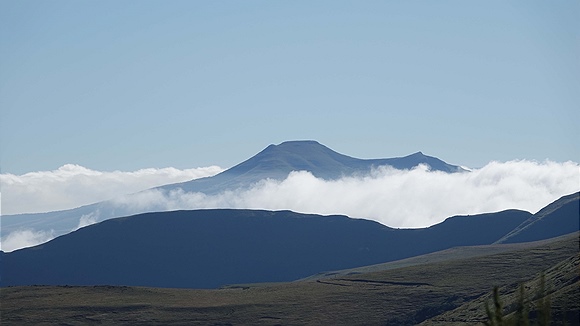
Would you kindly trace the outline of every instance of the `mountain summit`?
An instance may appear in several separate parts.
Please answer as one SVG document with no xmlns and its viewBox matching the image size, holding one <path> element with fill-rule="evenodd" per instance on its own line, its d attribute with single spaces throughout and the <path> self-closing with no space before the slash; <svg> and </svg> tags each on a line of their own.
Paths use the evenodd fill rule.
<svg viewBox="0 0 580 326">
<path fill-rule="evenodd" d="M 276 170 L 286 174 L 292 171 L 301 170 L 309 171 L 319 178 L 331 179 L 357 172 L 367 172 L 368 168 L 386 165 L 399 169 L 409 169 L 421 164 L 427 164 L 434 170 L 449 172 L 459 172 L 459 167 L 450 165 L 436 158 L 425 156 L 420 152 L 401 158 L 377 159 L 358 159 L 338 153 L 315 141 L 309 140 L 307 141 L 292 141 L 284 142 L 278 145 L 271 145 L 250 159 L 232 168 L 237 173 L 257 172 L 261 173 L 266 170 Z"/>
<path fill-rule="evenodd" d="M 166 190 L 178 187 L 186 191 L 197 191 L 207 193 L 216 193 L 222 191 L 226 188 L 238 188 L 252 185 L 254 183 L 267 178 L 281 180 L 287 177 L 291 171 L 307 171 L 319 178 L 329 180 L 351 175 L 368 173 L 374 168 L 381 166 L 390 166 L 397 169 L 411 169 L 421 164 L 428 165 L 431 170 L 451 173 L 464 171 L 461 167 L 449 164 L 437 158 L 425 155 L 421 151 L 404 157 L 377 159 L 360 159 L 341 154 L 313 140 L 303 140 L 299 141 L 287 141 L 277 145 L 271 144 L 254 156 L 247 160 L 215 176 L 159 187 Z"/>
<path fill-rule="evenodd" d="M 381 159 L 358 159 L 338 153 L 315 141 L 307 140 L 305 141 L 289 141 L 276 145 L 270 145 L 250 159 L 235 166 L 229 170 L 238 174 L 253 173 L 261 173 L 274 170 L 281 172 L 286 175 L 292 171 L 303 170 L 311 172 L 315 176 L 326 179 L 331 179 L 358 172 L 367 172 L 372 167 L 388 165 L 398 169 L 411 169 L 420 164 L 425 164 L 430 166 L 432 170 L 451 172 L 462 171 L 460 167 L 450 165 L 436 158 L 424 155 L 420 152 L 405 157 Z"/>
</svg>

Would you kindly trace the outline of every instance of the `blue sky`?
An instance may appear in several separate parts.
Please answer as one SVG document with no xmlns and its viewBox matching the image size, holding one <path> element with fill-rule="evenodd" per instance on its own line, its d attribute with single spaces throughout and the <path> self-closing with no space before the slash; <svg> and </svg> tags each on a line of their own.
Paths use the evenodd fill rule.
<svg viewBox="0 0 580 326">
<path fill-rule="evenodd" d="M 578 121 L 580 121 L 580 1 L 150 1 L 0 1 L 0 156 L 2 173 L 20 174 L 32 171 L 52 170 L 69 163 L 103 171 L 169 167 L 188 168 L 215 165 L 229 167 L 249 157 L 269 144 L 296 139 L 314 139 L 342 153 L 363 158 L 403 156 L 420 150 L 449 162 L 478 168 L 490 161 L 520 159 L 580 162 Z"/>
</svg>

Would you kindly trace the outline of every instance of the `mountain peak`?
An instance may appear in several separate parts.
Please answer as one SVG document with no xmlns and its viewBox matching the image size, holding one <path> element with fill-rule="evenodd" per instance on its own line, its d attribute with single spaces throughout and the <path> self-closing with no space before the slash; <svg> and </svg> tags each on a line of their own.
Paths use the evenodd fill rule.
<svg viewBox="0 0 580 326">
<path fill-rule="evenodd" d="M 427 164 L 434 170 L 453 172 L 460 171 L 458 167 L 450 165 L 436 158 L 425 155 L 420 151 L 406 157 L 383 159 L 359 159 L 339 153 L 314 140 L 294 140 L 283 142 L 277 145 L 273 144 L 270 145 L 253 157 L 232 168 L 228 173 L 234 173 L 239 175 L 251 173 L 262 176 L 267 175 L 271 178 L 282 178 L 292 171 L 298 171 L 303 170 L 311 172 L 314 176 L 326 179 L 333 179 L 356 173 L 365 173 L 378 166 L 389 165 L 397 169 L 410 169 L 420 164 Z"/>
<path fill-rule="evenodd" d="M 289 141 L 285 141 L 279 144 L 274 146 L 287 146 L 306 145 L 318 145 L 323 146 L 318 142 L 314 140 L 293 140 Z"/>
<path fill-rule="evenodd" d="M 273 149 L 275 148 L 279 150 L 288 151 L 293 151 L 291 152 L 299 151 L 303 152 L 314 149 L 319 149 L 330 150 L 330 149 L 316 141 L 312 140 L 295 140 L 291 141 L 285 141 L 277 145 L 273 144 L 269 145 L 266 149 Z"/>
<path fill-rule="evenodd" d="M 293 171 L 307 171 L 316 177 L 328 180 L 334 180 L 345 176 L 360 175 L 368 173 L 374 168 L 387 165 L 400 170 L 411 169 L 421 164 L 428 165 L 432 171 L 457 172 L 463 171 L 460 167 L 448 164 L 434 157 L 427 156 L 420 152 L 404 157 L 376 159 L 360 159 L 341 154 L 314 140 L 293 140 L 275 144 L 271 144 L 252 157 L 225 171 L 215 176 L 171 185 L 162 186 L 163 189 L 171 189 L 177 187 L 189 192 L 217 193 L 225 190 L 248 187 L 264 179 L 284 180 Z"/>
</svg>

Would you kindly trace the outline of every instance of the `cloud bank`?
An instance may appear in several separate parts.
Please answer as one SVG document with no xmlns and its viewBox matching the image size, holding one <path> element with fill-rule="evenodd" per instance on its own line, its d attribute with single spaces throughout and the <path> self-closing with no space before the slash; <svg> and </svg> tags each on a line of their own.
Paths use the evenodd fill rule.
<svg viewBox="0 0 580 326">
<path fill-rule="evenodd" d="M 181 170 L 173 168 L 151 169 L 143 169 L 132 172 L 124 172 L 120 171 L 106 172 L 97 171 L 73 164 L 67 164 L 56 170 L 48 171 L 33 172 L 22 175 L 0 174 L 0 185 L 2 193 L 2 215 L 9 215 L 23 213 L 34 213 L 68 209 L 109 199 L 119 196 L 167 184 L 182 182 L 198 178 L 214 175 L 224 170 L 217 166 L 213 166 Z"/>
<path fill-rule="evenodd" d="M 52 231 L 36 231 L 29 229 L 24 229 L 12 232 L 2 239 L 0 245 L 0 249 L 6 252 L 10 252 L 17 249 L 29 247 L 37 245 L 48 241 L 54 238 L 54 235 Z"/>
<path fill-rule="evenodd" d="M 303 213 L 340 214 L 377 221 L 388 226 L 410 228 L 431 226 L 451 216 L 493 212 L 512 208 L 525 210 L 534 213 L 546 205 L 562 196 L 580 190 L 580 164 L 572 162 L 558 163 L 554 162 L 511 161 L 507 162 L 491 162 L 484 167 L 470 172 L 450 174 L 428 170 L 424 165 L 411 170 L 397 170 L 387 167 L 378 168 L 367 176 L 347 177 L 332 181 L 320 179 L 305 171 L 292 172 L 284 181 L 265 180 L 245 189 L 224 192 L 218 195 L 206 195 L 202 193 L 186 193 L 180 189 L 168 192 L 152 190 L 114 200 L 116 204 L 132 211 L 169 210 L 205 208 L 247 208 L 276 210 L 287 209 Z"/>
<path fill-rule="evenodd" d="M 425 227 L 438 223 L 451 216 L 484 213 L 516 208 L 534 213 L 560 197 L 580 190 L 580 164 L 573 162 L 558 163 L 549 161 L 539 162 L 523 161 L 492 162 L 480 169 L 475 169 L 469 172 L 449 174 L 430 170 L 424 165 L 411 170 L 398 170 L 387 167 L 376 168 L 369 175 L 349 177 L 331 181 L 320 179 L 305 171 L 292 172 L 285 180 L 264 180 L 244 189 L 226 191 L 216 195 L 208 195 L 201 193 L 188 193 L 178 188 L 169 192 L 155 189 L 118 197 L 111 202 L 123 211 L 135 214 L 140 212 L 209 208 L 245 208 L 275 210 L 286 209 L 304 213 L 339 214 L 378 221 L 387 226 L 405 228 Z M 214 167 L 181 171 L 173 169 L 156 170 L 150 169 L 130 173 L 122 172 L 98 172 L 75 166 L 69 166 L 45 174 L 50 179 L 42 181 L 40 175 L 29 176 L 28 188 L 20 184 L 22 194 L 29 196 L 22 203 L 36 198 L 42 204 L 54 199 L 62 203 L 70 196 L 75 198 L 77 207 L 81 196 L 87 203 L 113 197 L 113 189 L 118 188 L 117 193 L 128 193 L 162 184 L 181 181 L 217 173 L 221 169 Z M 51 230 L 20 229 L 3 238 L 1 245 L 2 250 L 9 251 L 46 242 L 55 236 Z M 80 217 L 77 225 L 71 225 L 71 231 L 93 224 L 103 218 L 98 210 Z M 14 204 L 5 199 L 1 208 Z M 9 198 L 5 186 L 1 199 Z M 103 190 L 98 187 L 109 187 L 108 191 Z M 121 184 L 133 181 L 132 185 Z"/>
</svg>

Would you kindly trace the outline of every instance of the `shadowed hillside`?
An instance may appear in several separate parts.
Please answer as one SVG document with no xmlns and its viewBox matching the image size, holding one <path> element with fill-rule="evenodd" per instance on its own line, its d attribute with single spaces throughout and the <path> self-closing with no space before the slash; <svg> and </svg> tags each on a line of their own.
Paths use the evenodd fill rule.
<svg viewBox="0 0 580 326">
<path fill-rule="evenodd" d="M 457 224 L 463 219 L 453 218 L 430 229 L 391 229 L 376 222 L 342 216 L 324 216 L 300 214 L 288 211 L 220 210 L 199 210 L 152 213 L 110 220 L 78 230 L 39 246 L 16 251 L 3 255 L 2 274 L 2 285 L 43 284 L 81 285 L 104 284 L 167 287 L 211 288 L 232 283 L 290 281 L 323 271 L 349 268 L 395 260 L 460 245 L 475 245 L 493 242 L 529 217 L 528 212 L 510 211 L 471 217 L 473 225 L 461 225 L 461 236 Z"/>
<path fill-rule="evenodd" d="M 452 259 L 371 273 L 343 276 L 312 281 L 262 285 L 244 285 L 215 290 L 199 290 L 101 286 L 73 287 L 69 286 L 55 287 L 39 286 L 0 288 L 2 322 L 9 324 L 116 324 L 139 325 L 159 324 L 168 325 L 353 325 L 415 325 L 426 320 L 445 323 L 444 313 L 486 298 L 494 285 L 504 286 L 508 289 L 517 289 L 519 282 L 534 279 L 543 271 L 552 268 L 546 275 L 558 275 L 550 285 L 553 293 L 563 293 L 565 298 L 579 298 L 578 274 L 567 273 L 570 259 L 578 255 L 578 232 L 567 237 L 496 254 L 460 259 Z M 455 324 L 465 324 L 465 320 L 478 321 L 485 312 L 484 304 L 477 304 L 460 314 L 463 321 Z M 577 300 L 575 305 L 569 302 L 566 309 L 571 313 L 578 311 Z M 565 303 L 554 294 L 554 304 L 560 307 Z M 574 325 L 571 318 L 567 323 Z"/>
<path fill-rule="evenodd" d="M 97 284 L 197 288 L 215 288 L 226 284 L 291 281 L 320 273 L 383 263 L 456 247 L 493 244 L 533 216 L 528 212 L 513 210 L 477 215 L 452 217 L 439 224 L 423 229 L 393 229 L 372 221 L 341 216 L 324 216 L 281 211 L 215 209 L 203 210 L 150 213 L 109 220 L 86 227 L 38 246 L 2 254 L 1 286 L 38 284 L 57 285 L 93 285 Z M 578 205 L 578 198 L 563 205 L 560 199 L 539 212 L 543 221 L 566 221 L 577 217 L 578 212 L 570 209 L 571 205 Z M 549 234 L 561 235 L 559 228 L 547 227 L 543 230 Z M 540 233 L 530 235 L 531 240 L 540 240 L 546 237 Z"/>
<path fill-rule="evenodd" d="M 287 211 L 219 210 L 199 210 L 153 213 L 109 220 L 76 231 L 39 246 L 2 255 L 2 285 L 49 284 L 87 285 L 104 284 L 167 287 L 210 288 L 233 283 L 289 281 L 324 271 L 350 268 L 396 260 L 457 246 L 490 244 L 531 216 L 525 211 L 508 211 L 477 216 L 451 218 L 441 224 L 425 229 L 392 229 L 372 221 L 336 216 L 305 215 Z"/>
<path fill-rule="evenodd" d="M 551 238 L 563 234 L 574 232 L 580 229 L 580 193 L 575 193 L 561 198 L 547 206 L 529 218 L 507 235 L 498 241 L 498 243 L 509 243 L 524 242 Z"/>
</svg>

